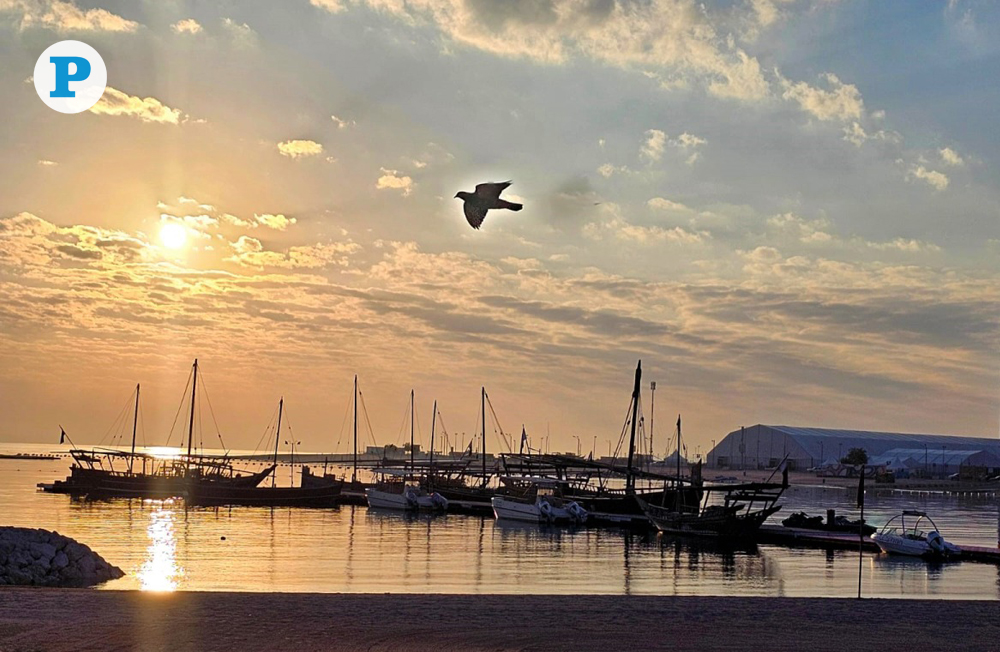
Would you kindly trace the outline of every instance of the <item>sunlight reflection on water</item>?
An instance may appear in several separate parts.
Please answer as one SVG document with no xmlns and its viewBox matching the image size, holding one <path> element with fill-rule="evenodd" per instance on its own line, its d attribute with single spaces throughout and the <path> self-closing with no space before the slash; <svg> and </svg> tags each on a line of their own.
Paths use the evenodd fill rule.
<svg viewBox="0 0 1000 652">
<path fill-rule="evenodd" d="M 175 516 L 173 500 L 167 501 L 145 501 L 150 508 L 147 531 L 149 542 L 145 559 L 136 574 L 142 591 L 168 592 L 177 590 L 184 573 L 177 561 L 174 523 Z"/>
</svg>

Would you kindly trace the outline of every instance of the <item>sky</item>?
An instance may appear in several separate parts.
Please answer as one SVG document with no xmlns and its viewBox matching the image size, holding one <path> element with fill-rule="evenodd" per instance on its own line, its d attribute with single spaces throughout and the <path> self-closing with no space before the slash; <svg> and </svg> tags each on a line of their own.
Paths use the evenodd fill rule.
<svg viewBox="0 0 1000 652">
<path fill-rule="evenodd" d="M 419 441 L 427 442 L 434 399 L 453 442 L 476 431 L 481 386 L 485 386 L 503 432 L 526 430 L 534 447 L 603 452 L 623 429 L 636 362 L 642 359 L 644 428 L 653 420 L 654 454 L 664 454 L 679 413 L 690 453 L 703 453 L 730 430 L 757 423 L 997 437 L 1000 382 L 1000 129 L 1000 5 L 974 0 L 935 2 L 820 0 L 302 0 L 247 2 L 0 0 L 0 409 L 0 441 L 56 442 L 61 424 L 78 444 L 103 442 L 137 382 L 142 384 L 142 442 L 178 443 L 176 416 L 193 359 L 198 358 L 214 419 L 203 440 L 222 434 L 227 448 L 255 448 L 283 395 L 289 432 L 304 451 L 348 450 L 344 425 L 357 373 L 372 427 L 361 443 L 399 443 L 406 437 L 409 391 L 416 391 Z M 91 111 L 64 116 L 41 103 L 30 78 L 40 52 L 64 38 L 85 41 L 100 52 L 108 68 L 108 89 Z M 456 191 L 512 178 L 504 198 L 525 203 L 522 212 L 491 211 L 479 232 L 465 222 Z"/>
</svg>

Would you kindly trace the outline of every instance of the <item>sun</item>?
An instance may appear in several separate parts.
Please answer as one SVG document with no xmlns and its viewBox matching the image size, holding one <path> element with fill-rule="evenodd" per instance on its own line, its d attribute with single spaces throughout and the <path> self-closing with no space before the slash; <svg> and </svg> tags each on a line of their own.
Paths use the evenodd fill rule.
<svg viewBox="0 0 1000 652">
<path fill-rule="evenodd" d="M 183 225 L 176 223 L 166 223 L 161 228 L 159 234 L 163 246 L 170 249 L 179 249 L 183 247 L 187 240 L 187 232 Z"/>
</svg>

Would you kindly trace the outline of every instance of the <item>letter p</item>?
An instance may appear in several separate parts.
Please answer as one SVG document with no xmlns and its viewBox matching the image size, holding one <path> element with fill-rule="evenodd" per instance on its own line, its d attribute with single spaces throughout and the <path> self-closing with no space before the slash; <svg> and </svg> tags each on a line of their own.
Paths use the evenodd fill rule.
<svg viewBox="0 0 1000 652">
<path fill-rule="evenodd" d="M 55 90 L 50 92 L 50 97 L 71 98 L 76 97 L 75 91 L 69 90 L 69 82 L 77 82 L 86 80 L 91 75 L 91 64 L 86 58 L 73 56 L 51 56 L 49 61 L 55 65 Z M 75 64 L 76 68 L 74 72 L 70 74 L 70 64 Z"/>
</svg>

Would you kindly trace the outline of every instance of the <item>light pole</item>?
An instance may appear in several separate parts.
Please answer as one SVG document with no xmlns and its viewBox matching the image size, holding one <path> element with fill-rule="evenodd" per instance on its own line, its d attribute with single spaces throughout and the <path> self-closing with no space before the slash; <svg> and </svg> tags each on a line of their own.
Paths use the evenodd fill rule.
<svg viewBox="0 0 1000 652">
<path fill-rule="evenodd" d="M 578 435 L 574 435 L 574 437 L 577 441 L 577 456 L 580 457 L 581 453 L 581 441 L 579 436 Z"/>
<path fill-rule="evenodd" d="M 655 395 L 656 386 L 656 382 L 652 381 L 650 384 L 651 394 L 650 417 L 649 449 L 650 459 L 652 462 L 654 447 L 653 433 L 654 419 Z"/>
<path fill-rule="evenodd" d="M 712 464 L 711 455 L 712 452 L 714 452 L 716 444 L 716 440 L 714 438 L 712 441 L 711 439 L 712 447 L 712 451 L 710 451 L 709 456 L 710 459 L 708 460 L 709 464 L 710 467 L 714 468 Z M 716 457 L 717 459 L 717 455 L 716 453 Z"/>
<path fill-rule="evenodd" d="M 294 485 L 294 460 L 295 446 L 301 444 L 301 441 L 289 440 L 291 441 L 284 441 L 285 445 L 291 445 L 290 470 L 290 480 L 292 485 Z"/>
</svg>

